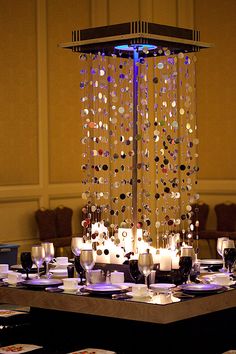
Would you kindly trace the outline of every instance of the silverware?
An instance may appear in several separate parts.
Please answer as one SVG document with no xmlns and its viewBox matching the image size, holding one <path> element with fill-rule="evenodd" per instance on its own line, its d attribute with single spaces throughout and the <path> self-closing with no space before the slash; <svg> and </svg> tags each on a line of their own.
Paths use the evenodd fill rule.
<svg viewBox="0 0 236 354">
<path fill-rule="evenodd" d="M 125 293 L 121 294 L 112 294 L 112 299 L 129 299 L 133 297 Z"/>
<path fill-rule="evenodd" d="M 196 296 L 194 295 L 188 294 L 181 292 L 173 292 L 173 296 L 180 298 L 193 298 Z"/>
</svg>

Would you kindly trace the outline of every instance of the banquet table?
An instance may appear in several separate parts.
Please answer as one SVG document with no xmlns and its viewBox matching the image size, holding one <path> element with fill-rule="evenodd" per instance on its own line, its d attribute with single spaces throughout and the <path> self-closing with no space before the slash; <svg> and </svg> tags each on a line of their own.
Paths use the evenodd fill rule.
<svg viewBox="0 0 236 354">
<path fill-rule="evenodd" d="M 142 353 L 164 353 L 158 350 L 152 351 L 154 343 L 164 344 L 169 347 L 166 353 L 187 353 L 220 354 L 227 350 L 236 349 L 235 327 L 231 325 L 236 317 L 236 288 L 225 292 L 204 296 L 197 296 L 193 298 L 185 299 L 179 302 L 163 305 L 154 304 L 130 300 L 115 300 L 107 296 L 85 296 L 63 293 L 53 293 L 42 290 L 34 290 L 17 287 L 9 287 L 1 286 L 0 291 L 0 303 L 30 306 L 32 319 L 32 330 L 29 334 L 37 343 L 55 345 L 52 338 L 52 331 L 56 333 L 57 345 L 61 348 L 68 343 L 75 348 L 78 342 L 81 347 L 100 347 L 112 350 L 119 354 Z M 67 353 L 70 351 L 62 350 L 55 353 Z M 218 332 L 217 340 L 212 340 Z M 202 352 L 202 342 L 206 343 Z M 191 352 L 187 344 L 191 344 Z M 36 332 L 40 337 L 35 338 Z M 52 349 L 48 352 L 54 353 Z M 180 345 L 184 341 L 185 345 Z"/>
<path fill-rule="evenodd" d="M 206 296 L 200 296 L 176 303 L 161 305 L 136 301 L 118 300 L 114 300 L 109 297 L 93 296 L 80 296 L 64 293 L 52 293 L 42 290 L 33 290 L 16 287 L 0 287 L 0 298 L 1 303 L 5 303 L 50 310 L 54 310 L 114 318 L 126 320 L 141 321 L 149 323 L 164 324 L 174 323 L 175 322 L 232 308 L 236 308 L 236 289 Z"/>
</svg>

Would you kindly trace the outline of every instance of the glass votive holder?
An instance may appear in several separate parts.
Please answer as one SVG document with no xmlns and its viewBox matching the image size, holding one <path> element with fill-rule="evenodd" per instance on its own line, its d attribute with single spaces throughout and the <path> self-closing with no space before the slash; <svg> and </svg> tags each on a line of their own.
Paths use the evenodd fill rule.
<svg viewBox="0 0 236 354">
<path fill-rule="evenodd" d="M 74 278 L 75 269 L 74 265 L 69 265 L 68 264 L 67 269 L 68 278 Z"/>
</svg>

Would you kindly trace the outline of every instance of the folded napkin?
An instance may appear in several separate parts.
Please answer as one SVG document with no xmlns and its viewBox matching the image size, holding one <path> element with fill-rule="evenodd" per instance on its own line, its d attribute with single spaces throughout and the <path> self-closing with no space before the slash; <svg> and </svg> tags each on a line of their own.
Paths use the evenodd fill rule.
<svg viewBox="0 0 236 354">
<path fill-rule="evenodd" d="M 82 349 L 81 351 L 81 349 L 77 351 L 73 351 L 73 352 L 67 354 L 117 354 L 113 351 L 111 351 L 103 349 L 89 348 L 85 348 L 87 349 Z"/>
<path fill-rule="evenodd" d="M 42 348 L 43 347 L 35 345 L 29 344 L 12 344 L 14 345 L 3 346 L 5 347 L 0 347 L 0 354 L 11 353 L 23 353 L 30 352 L 34 350 Z"/>
</svg>

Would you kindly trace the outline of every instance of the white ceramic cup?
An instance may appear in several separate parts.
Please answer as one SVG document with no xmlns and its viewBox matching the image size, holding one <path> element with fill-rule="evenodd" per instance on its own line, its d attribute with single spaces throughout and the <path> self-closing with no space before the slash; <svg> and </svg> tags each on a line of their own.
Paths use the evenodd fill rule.
<svg viewBox="0 0 236 354">
<path fill-rule="evenodd" d="M 110 279 L 112 284 L 119 283 L 124 283 L 124 272 L 113 271 L 115 272 L 111 272 L 111 274 Z"/>
<path fill-rule="evenodd" d="M 10 272 L 8 273 L 8 277 L 7 279 L 9 284 L 15 284 L 21 281 L 22 281 L 22 274 L 20 273 L 14 272 Z"/>
<path fill-rule="evenodd" d="M 76 290 L 78 286 L 78 279 L 76 278 L 64 278 L 63 277 L 62 282 L 63 280 L 64 290 Z"/>
<path fill-rule="evenodd" d="M 56 257 L 55 259 L 57 264 L 60 265 L 67 265 L 68 261 L 68 257 Z"/>
<path fill-rule="evenodd" d="M 221 274 L 216 274 L 213 276 L 212 277 L 212 282 L 216 284 L 223 285 L 228 285 L 230 282 L 232 278 L 227 274 L 219 273 Z"/>
<path fill-rule="evenodd" d="M 100 269 L 93 269 L 89 271 L 90 280 L 92 284 L 101 283 L 103 279 L 102 278 L 102 270 Z"/>
<path fill-rule="evenodd" d="M 171 292 L 166 292 L 162 293 L 158 293 L 160 294 L 158 295 L 159 297 L 160 304 L 166 304 L 172 302 L 171 297 Z"/>
<path fill-rule="evenodd" d="M 133 296 L 141 297 L 143 296 L 147 296 L 148 294 L 148 289 L 146 284 L 133 284 L 132 286 L 132 290 Z"/>
<path fill-rule="evenodd" d="M 0 273 L 7 273 L 9 270 L 9 265 L 7 264 L 0 264 Z"/>
</svg>

